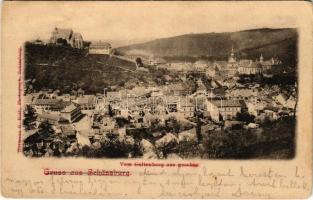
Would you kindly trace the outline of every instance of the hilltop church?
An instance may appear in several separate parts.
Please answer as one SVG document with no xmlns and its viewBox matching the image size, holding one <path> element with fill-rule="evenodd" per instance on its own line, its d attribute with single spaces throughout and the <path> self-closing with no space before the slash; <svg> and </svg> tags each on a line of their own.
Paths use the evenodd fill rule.
<svg viewBox="0 0 313 200">
<path fill-rule="evenodd" d="M 83 38 L 81 34 L 73 31 L 72 29 L 62 29 L 55 27 L 51 34 L 50 41 L 50 43 L 58 45 L 62 45 L 67 44 L 74 48 L 78 48 L 81 49 L 84 47 L 83 44 Z"/>
</svg>

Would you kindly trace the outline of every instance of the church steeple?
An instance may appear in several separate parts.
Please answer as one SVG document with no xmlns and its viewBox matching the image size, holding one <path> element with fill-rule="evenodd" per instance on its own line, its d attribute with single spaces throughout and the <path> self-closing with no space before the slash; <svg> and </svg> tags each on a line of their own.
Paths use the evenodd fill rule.
<svg viewBox="0 0 313 200">
<path fill-rule="evenodd" d="M 232 44 L 231 55 L 231 57 L 234 57 L 234 48 Z"/>
<path fill-rule="evenodd" d="M 264 60 L 262 53 L 260 56 L 260 62 L 263 62 Z"/>
<path fill-rule="evenodd" d="M 231 53 L 228 61 L 229 63 L 233 63 L 236 62 L 234 51 L 234 48 L 232 44 L 232 46 Z"/>
</svg>

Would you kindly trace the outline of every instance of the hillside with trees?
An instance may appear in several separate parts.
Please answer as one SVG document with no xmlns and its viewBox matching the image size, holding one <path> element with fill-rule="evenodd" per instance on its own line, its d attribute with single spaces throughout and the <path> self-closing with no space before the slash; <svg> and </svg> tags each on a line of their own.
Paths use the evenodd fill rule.
<svg viewBox="0 0 313 200">
<path fill-rule="evenodd" d="M 150 72 L 142 73 L 134 73 L 136 66 L 134 62 L 127 61 L 114 56 L 104 55 L 89 55 L 87 50 L 70 48 L 66 46 L 46 45 L 41 45 L 26 43 L 25 46 L 25 74 L 26 86 L 31 85 L 32 89 L 36 91 L 43 89 L 58 89 L 63 93 L 67 93 L 73 90 L 81 88 L 83 89 L 88 93 L 94 93 L 98 92 L 102 93 L 104 88 L 111 86 L 122 86 L 136 84 L 139 82 L 149 81 L 152 77 Z"/>
</svg>

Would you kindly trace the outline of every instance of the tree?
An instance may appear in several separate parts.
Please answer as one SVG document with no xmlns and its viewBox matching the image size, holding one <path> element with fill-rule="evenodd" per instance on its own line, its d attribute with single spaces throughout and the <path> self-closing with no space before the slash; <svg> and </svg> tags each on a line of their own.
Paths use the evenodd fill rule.
<svg viewBox="0 0 313 200">
<path fill-rule="evenodd" d="M 298 98 L 296 95 L 295 100 L 295 104 L 293 114 L 294 119 L 296 119 L 296 115 L 298 102 Z M 294 88 L 296 92 L 297 91 L 298 92 L 297 84 L 296 82 L 294 87 L 296 88 Z"/>
<path fill-rule="evenodd" d="M 24 111 L 24 115 L 23 122 L 24 127 L 26 130 L 30 130 L 32 128 L 31 124 L 36 120 L 36 115 L 35 111 L 31 106 L 27 105 Z"/>
<path fill-rule="evenodd" d="M 118 134 L 112 133 L 108 133 L 105 138 L 102 138 L 101 142 L 100 140 L 101 146 L 101 156 L 103 156 L 113 158 L 125 157 L 133 150 L 134 146 L 135 145 L 127 143 L 126 138 L 121 139 Z"/>
<path fill-rule="evenodd" d="M 137 68 L 138 67 L 143 67 L 143 63 L 141 58 L 139 57 L 137 57 L 135 61 L 136 61 Z"/>
<path fill-rule="evenodd" d="M 249 123 L 254 122 L 255 116 L 251 115 L 247 112 L 243 112 L 241 113 L 237 113 L 236 118 L 238 121 L 248 122 Z"/>
<path fill-rule="evenodd" d="M 165 121 L 165 127 L 166 131 L 170 132 L 179 133 L 180 129 L 180 125 L 175 117 L 171 117 Z"/>
<path fill-rule="evenodd" d="M 118 127 L 125 127 L 123 126 L 129 122 L 130 121 L 126 118 L 122 117 L 116 117 L 115 120 L 118 125 Z"/>
<path fill-rule="evenodd" d="M 196 128 L 196 133 L 198 141 L 198 143 L 202 143 L 203 139 L 203 137 L 201 133 L 201 125 L 202 125 L 200 117 L 201 117 L 202 113 L 200 112 L 196 112 L 196 118 L 197 120 L 196 125 L 197 123 Z"/>
<path fill-rule="evenodd" d="M 161 120 L 158 118 L 153 119 L 151 120 L 151 124 L 150 129 L 155 131 L 159 131 L 160 130 L 162 126 L 161 125 Z"/>
<path fill-rule="evenodd" d="M 108 115 L 111 117 L 113 117 L 114 113 L 113 112 L 112 107 L 109 103 L 108 108 Z"/>
<path fill-rule="evenodd" d="M 38 129 L 39 129 L 38 131 L 39 135 L 43 135 L 48 136 L 53 134 L 54 132 L 54 131 L 51 124 L 46 120 L 47 121 L 43 121 L 39 126 Z"/>
</svg>

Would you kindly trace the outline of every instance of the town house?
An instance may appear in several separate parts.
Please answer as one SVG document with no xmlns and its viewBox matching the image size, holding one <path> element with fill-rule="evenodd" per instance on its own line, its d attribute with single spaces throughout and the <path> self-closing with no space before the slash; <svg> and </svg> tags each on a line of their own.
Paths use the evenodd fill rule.
<svg viewBox="0 0 313 200">
<path fill-rule="evenodd" d="M 238 115 L 236 114 L 239 113 L 243 110 L 242 109 L 244 102 L 239 100 L 215 100 L 211 102 L 218 108 L 219 112 L 224 120 L 229 120 L 234 118 Z"/>
<path fill-rule="evenodd" d="M 77 104 L 79 104 L 82 110 L 91 110 L 95 109 L 96 105 L 96 101 L 97 99 L 95 95 L 83 95 L 85 96 L 78 97 L 77 100 Z"/>
<path fill-rule="evenodd" d="M 97 42 L 92 42 L 89 47 L 89 54 L 99 54 L 110 55 L 114 52 L 113 51 L 111 46 L 112 45 L 106 42 L 99 41 Z"/>
<path fill-rule="evenodd" d="M 82 115 L 82 113 L 79 105 L 74 105 L 76 104 L 72 103 L 71 104 L 67 106 L 60 112 L 61 116 L 62 117 L 67 120 L 71 123 L 75 121 L 81 117 Z"/>
</svg>

